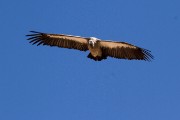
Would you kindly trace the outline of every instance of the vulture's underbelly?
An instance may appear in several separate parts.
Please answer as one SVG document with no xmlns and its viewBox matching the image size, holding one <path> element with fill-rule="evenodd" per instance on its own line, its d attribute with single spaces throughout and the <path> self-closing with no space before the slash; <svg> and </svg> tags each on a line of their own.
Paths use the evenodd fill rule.
<svg viewBox="0 0 180 120">
<path fill-rule="evenodd" d="M 90 52 L 93 57 L 97 57 L 97 56 L 101 57 L 102 55 L 102 51 L 100 47 L 96 46 L 94 47 L 88 46 Z"/>
</svg>

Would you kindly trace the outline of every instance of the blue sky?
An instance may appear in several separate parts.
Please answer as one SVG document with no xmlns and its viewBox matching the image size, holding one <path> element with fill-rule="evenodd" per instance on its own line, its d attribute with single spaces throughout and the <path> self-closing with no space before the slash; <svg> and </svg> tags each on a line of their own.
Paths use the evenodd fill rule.
<svg viewBox="0 0 180 120">
<path fill-rule="evenodd" d="M 0 27 L 1 40 L 0 49 L 0 118 L 2 120 L 179 120 L 180 118 L 180 63 L 180 46 L 180 0 L 52 0 L 14 0 L 0 0 Z M 33 46 L 27 42 L 25 35 L 31 30 L 34 30 L 42 32 L 70 34 L 88 37 L 93 36 L 101 39 L 127 42 L 151 50 L 156 59 L 151 62 L 139 61 L 129 61 L 110 58 L 99 63 L 87 58 L 88 52 L 84 52 L 45 46 Z"/>
</svg>

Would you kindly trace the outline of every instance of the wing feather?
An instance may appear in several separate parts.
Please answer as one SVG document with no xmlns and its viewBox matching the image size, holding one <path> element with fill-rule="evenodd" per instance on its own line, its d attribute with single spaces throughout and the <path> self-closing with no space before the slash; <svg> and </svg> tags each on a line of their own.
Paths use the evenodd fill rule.
<svg viewBox="0 0 180 120">
<path fill-rule="evenodd" d="M 59 47 L 64 48 L 74 49 L 82 51 L 87 51 L 88 49 L 88 44 L 87 46 L 88 41 L 87 39 L 79 36 L 75 36 L 62 34 L 50 34 L 33 31 L 30 31 L 32 34 L 25 35 L 29 37 L 27 40 L 29 40 L 33 45 L 36 44 L 38 45 L 36 46 L 42 45 L 55 46 Z"/>
<path fill-rule="evenodd" d="M 151 54 L 149 50 L 138 47 L 128 43 L 122 42 L 105 41 L 100 41 L 100 46 L 102 50 L 102 52 L 104 56 L 108 56 L 121 59 L 126 59 L 133 60 L 131 59 L 141 60 L 150 61 L 154 58 Z"/>
</svg>

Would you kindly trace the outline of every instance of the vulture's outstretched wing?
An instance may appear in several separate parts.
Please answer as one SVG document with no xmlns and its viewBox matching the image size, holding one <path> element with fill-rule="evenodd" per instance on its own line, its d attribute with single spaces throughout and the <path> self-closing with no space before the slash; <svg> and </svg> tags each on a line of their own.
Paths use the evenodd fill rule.
<svg viewBox="0 0 180 120">
<path fill-rule="evenodd" d="M 33 31 L 29 31 L 33 33 L 25 36 L 27 36 L 30 37 L 26 40 L 29 40 L 33 45 L 35 44 L 40 45 L 44 45 L 55 46 L 64 48 L 75 49 L 82 51 L 87 51 L 88 49 L 88 40 L 84 38 L 77 36 L 68 35 L 60 34 L 50 34 Z"/>
<path fill-rule="evenodd" d="M 133 45 L 123 42 L 119 42 L 107 41 L 100 41 L 100 46 L 102 50 L 103 55 L 112 57 L 122 59 L 127 59 L 132 60 L 130 59 L 142 60 L 149 61 L 154 58 L 153 57 L 150 53 L 150 51 Z"/>
</svg>

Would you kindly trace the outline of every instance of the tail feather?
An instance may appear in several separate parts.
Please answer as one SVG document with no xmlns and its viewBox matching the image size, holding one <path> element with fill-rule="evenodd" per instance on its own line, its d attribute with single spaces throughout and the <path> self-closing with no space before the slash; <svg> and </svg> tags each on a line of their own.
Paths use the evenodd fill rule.
<svg viewBox="0 0 180 120">
<path fill-rule="evenodd" d="M 107 56 L 101 56 L 93 57 L 90 52 L 87 57 L 96 61 L 100 61 L 104 59 L 107 59 Z"/>
</svg>

